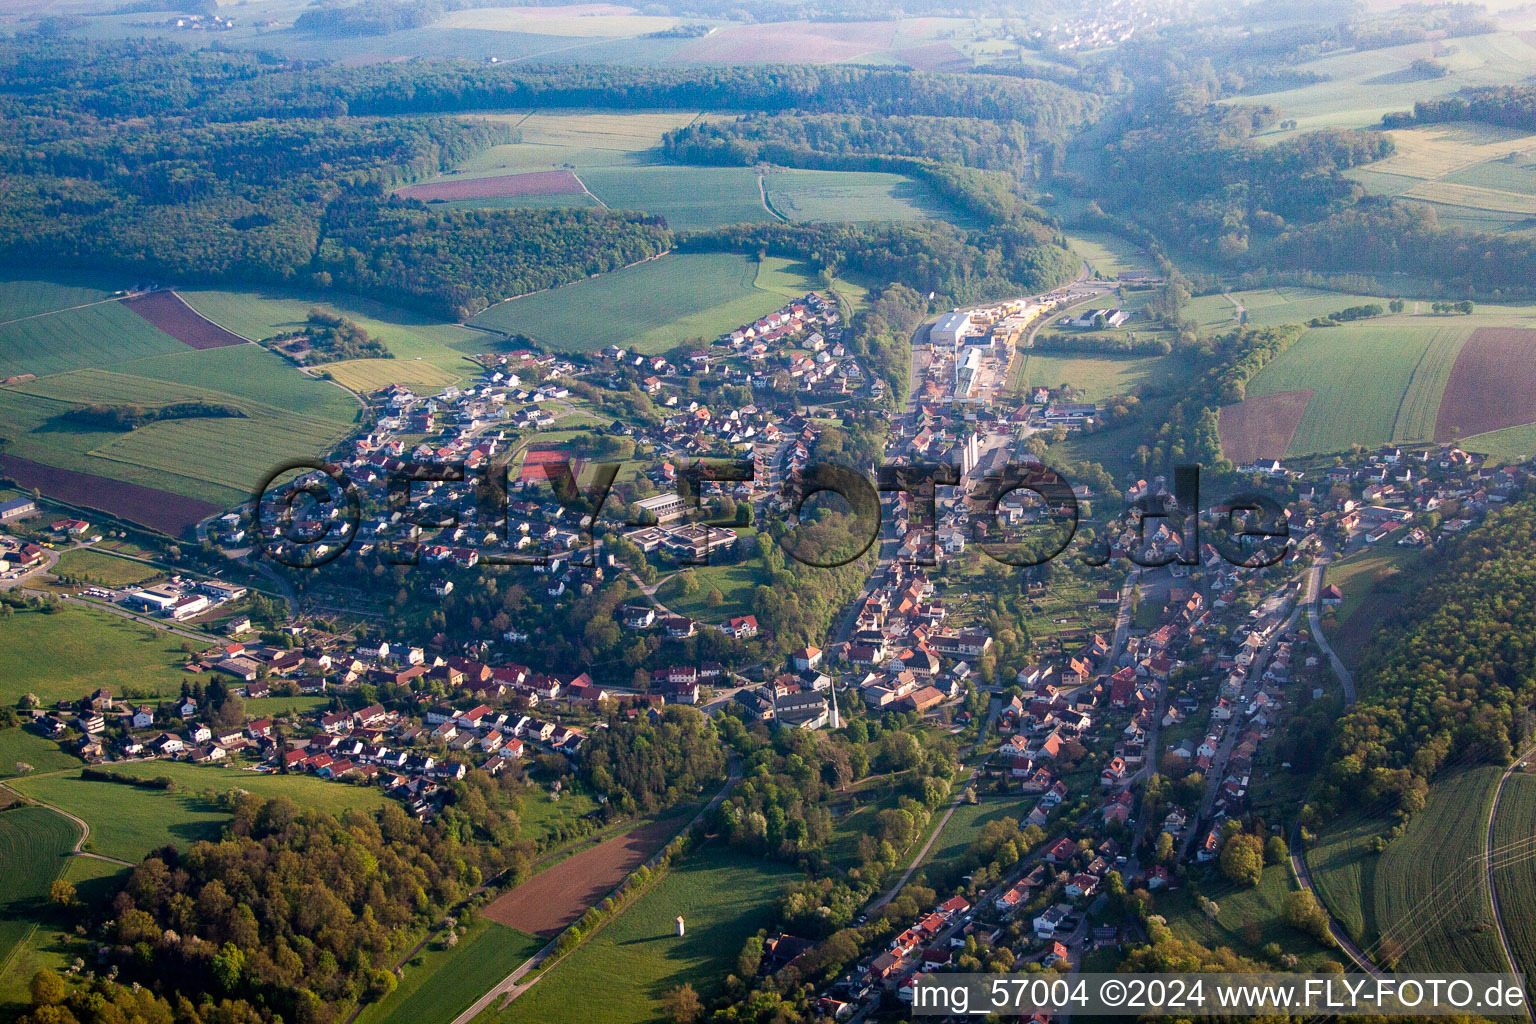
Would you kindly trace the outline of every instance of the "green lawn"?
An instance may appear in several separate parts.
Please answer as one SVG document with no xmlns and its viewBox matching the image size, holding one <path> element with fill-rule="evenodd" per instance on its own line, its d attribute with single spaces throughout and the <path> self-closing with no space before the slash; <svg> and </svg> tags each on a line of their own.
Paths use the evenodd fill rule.
<svg viewBox="0 0 1536 1024">
<path fill-rule="evenodd" d="M 478 998 L 545 945 L 547 941 L 479 917 L 452 949 L 442 949 L 436 940 L 406 965 L 404 978 L 395 991 L 379 1003 L 368 1005 L 358 1017 L 358 1024 L 448 1024 Z"/>
<path fill-rule="evenodd" d="M 1518 462 L 1536 453 L 1536 424 L 1524 424 L 1476 435 L 1460 440 L 1461 447 L 1470 452 L 1485 453 L 1497 464 Z"/>
<path fill-rule="evenodd" d="M 1037 386 L 1053 388 L 1066 383 L 1084 393 L 1085 401 L 1100 401 L 1113 396 L 1130 394 L 1144 384 L 1167 383 L 1186 374 L 1190 367 L 1189 361 L 1180 355 L 1132 357 L 1099 357 L 1078 355 L 1054 354 L 1025 350 L 1015 357 L 1024 361 L 1018 377 L 1025 389 Z"/>
<path fill-rule="evenodd" d="M 12 785 L 27 796 L 62 808 L 86 820 L 92 827 L 87 850 L 130 861 L 141 859 L 157 848 L 171 843 L 184 851 L 193 841 L 217 839 L 228 815 L 201 800 L 197 791 L 243 789 L 265 797 L 288 796 L 302 806 L 337 814 L 348 808 L 370 810 L 381 806 L 385 798 L 377 788 L 327 782 L 306 776 L 260 775 L 235 769 L 170 762 L 137 762 L 113 767 L 112 771 L 144 777 L 169 776 L 177 781 L 177 791 L 154 790 L 125 784 L 86 780 L 77 772 L 20 779 Z"/>
<path fill-rule="evenodd" d="M 90 549 L 72 549 L 62 554 L 56 567 L 56 572 L 112 587 L 118 587 L 141 583 L 158 576 L 164 575 L 164 571 L 146 564 Z"/>
<path fill-rule="evenodd" d="M 1389 582 L 1400 573 L 1410 570 L 1422 554 L 1418 549 L 1379 545 L 1351 555 L 1345 559 L 1329 565 L 1325 571 L 1324 583 L 1337 585 L 1343 593 L 1343 600 L 1335 612 L 1340 623 L 1347 622 L 1371 593 Z"/>
<path fill-rule="evenodd" d="M 39 923 L 49 917 L 47 898 L 49 887 L 66 865 L 67 856 L 79 835 L 79 829 L 64 817 L 46 808 L 23 806 L 0 812 L 0 864 L 5 865 L 6 883 L 0 890 L 0 975 L 20 945 L 28 940 Z"/>
<path fill-rule="evenodd" d="M 922 864 L 924 870 L 930 872 L 942 872 L 957 866 L 959 859 L 979 836 L 982 826 L 1009 816 L 1023 822 L 1033 807 L 1034 801 L 1012 793 L 1012 795 L 980 795 L 977 804 L 961 803 L 944 827 Z M 943 814 L 942 806 L 938 813 Z"/>
<path fill-rule="evenodd" d="M 583 170 L 580 177 L 590 192 L 611 209 L 630 209 L 663 216 L 673 230 L 702 230 L 738 223 L 768 222 L 776 219 L 762 203 L 755 169 L 742 167 L 708 167 L 657 165 L 636 167 L 606 167 Z"/>
<path fill-rule="evenodd" d="M 248 719 L 285 715 L 291 712 L 302 714 L 330 706 L 331 698 L 323 695 L 298 695 L 294 696 L 275 696 L 263 698 L 243 700 L 243 708 Z"/>
<path fill-rule="evenodd" d="M 739 564 L 693 566 L 688 569 L 697 581 L 697 590 L 686 598 L 677 591 L 678 584 L 670 582 L 662 587 L 658 594 L 667 607 L 680 614 L 708 622 L 722 622 L 729 618 L 750 613 L 752 597 L 756 587 L 765 583 L 760 559 L 755 557 Z M 712 589 L 718 589 L 723 597 L 722 603 L 716 606 L 709 605 L 708 596 Z"/>
<path fill-rule="evenodd" d="M 13 776 L 54 771 L 77 767 L 80 763 L 79 759 L 63 750 L 57 742 L 46 738 L 28 729 L 13 727 L 0 730 L 0 779 L 7 779 Z M 18 770 L 17 764 L 31 765 L 31 769 L 27 771 Z"/>
<path fill-rule="evenodd" d="M 690 855 L 588 942 L 551 969 L 526 993 L 492 1018 L 500 1024 L 582 1024 L 638 1024 L 658 1019 L 662 994 L 683 983 L 691 984 L 705 1001 L 717 996 L 724 976 L 732 970 L 745 939 L 770 923 L 774 898 L 796 874 L 787 864 L 746 856 L 713 843 Z M 675 918 L 685 918 L 686 936 L 676 936 Z"/>
<path fill-rule="evenodd" d="M 902 175 L 888 173 L 790 169 L 771 171 L 765 178 L 767 199 L 774 211 L 794 222 L 841 222 L 941 219 L 968 225 L 968 219 L 951 205 L 945 202 L 925 184 Z"/>
<path fill-rule="evenodd" d="M 592 352 L 613 344 L 645 352 L 662 352 L 690 338 L 710 339 L 779 307 L 792 297 L 810 291 L 814 284 L 797 273 L 793 291 L 785 268 L 794 266 L 782 260 L 767 260 L 761 266 L 747 257 L 731 254 L 671 254 L 605 275 L 498 304 L 473 319 L 477 326 L 523 334 L 556 351 Z"/>
<path fill-rule="evenodd" d="M 182 639 L 109 613 L 67 606 L 51 616 L 37 611 L 20 611 L 0 618 L 0 650 L 5 651 L 6 671 L 0 675 L 0 704 L 13 705 L 24 694 L 33 693 L 46 705 L 61 699 L 76 700 L 105 685 L 120 695 L 126 690 L 139 694 L 171 694 L 177 692 L 183 682 L 195 678 L 183 669 L 186 655 L 180 650 Z"/>
<path fill-rule="evenodd" d="M 577 824 L 600 805 L 578 785 L 567 785 L 562 792 L 559 800 L 550 800 L 547 789 L 540 786 L 532 786 L 521 796 L 518 811 L 520 822 L 520 838 L 533 841 L 541 852 L 550 850 L 587 832 Z"/>
<path fill-rule="evenodd" d="M 1136 244 L 1118 235 L 1108 232 L 1074 230 L 1066 235 L 1073 252 L 1089 262 L 1090 266 L 1104 277 L 1113 279 L 1126 272 L 1156 272 L 1148 254 Z"/>
</svg>

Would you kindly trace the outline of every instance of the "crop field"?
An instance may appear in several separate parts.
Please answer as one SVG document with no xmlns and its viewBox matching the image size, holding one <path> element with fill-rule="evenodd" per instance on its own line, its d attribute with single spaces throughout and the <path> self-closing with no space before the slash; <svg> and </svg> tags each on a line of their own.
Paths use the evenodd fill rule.
<svg viewBox="0 0 1536 1024">
<path fill-rule="evenodd" d="M 896 23 L 888 21 L 864 22 L 775 22 L 753 25 L 727 25 L 705 37 L 689 41 L 677 50 L 674 59 L 686 62 L 763 63 L 786 62 L 791 63 L 851 61 L 864 57 L 873 58 L 890 50 L 895 42 Z"/>
<path fill-rule="evenodd" d="M 358 1018 L 360 1024 L 449 1024 L 475 1001 L 545 945 L 547 941 L 480 918 L 451 950 L 438 949 L 434 942 L 407 966 L 401 985 L 384 1000 L 366 1007 Z"/>
<path fill-rule="evenodd" d="M 193 349 L 200 350 L 243 344 L 247 340 L 204 318 L 189 306 L 172 291 L 158 291 L 143 297 L 125 301 L 125 305 L 134 313 Z"/>
<path fill-rule="evenodd" d="M 1480 328 L 1471 335 L 1456 357 L 1435 418 L 1434 436 L 1436 440 L 1448 440 L 1463 434 L 1474 435 L 1536 422 L 1536 330 L 1513 328 Z"/>
<path fill-rule="evenodd" d="M 435 27 L 470 29 L 485 31 L 548 34 L 567 37 L 620 37 L 645 34 L 666 29 L 678 23 L 679 19 L 666 16 L 629 14 L 626 8 L 599 4 L 556 7 L 479 8 L 450 12 L 434 23 Z"/>
<path fill-rule="evenodd" d="M 187 353 L 187 347 L 115 301 L 42 314 L 0 325 L 0 379 L 26 373 L 42 376 L 87 367 L 109 365 L 145 356 L 167 353 Z"/>
<path fill-rule="evenodd" d="M 354 320 L 373 336 L 382 340 L 396 358 L 385 361 L 402 376 L 401 383 L 410 383 L 409 376 L 427 373 L 424 363 L 458 381 L 473 370 L 466 357 L 485 350 L 490 340 L 480 333 L 366 299 L 338 294 L 267 289 L 250 291 L 188 290 L 180 293 L 197 311 L 235 332 L 259 340 L 302 325 L 310 308 L 318 307 Z M 310 389 L 318 384 L 268 353 L 257 353 L 281 367 L 287 376 Z M 371 359 L 323 364 L 340 381 L 350 366 L 381 362 Z M 334 389 L 322 387 L 330 401 L 347 399 Z"/>
<path fill-rule="evenodd" d="M 609 274 L 501 303 L 476 316 L 471 322 L 479 326 L 523 334 L 555 351 L 593 352 L 612 344 L 648 353 L 664 351 L 689 338 L 712 338 L 770 312 L 791 298 L 811 290 L 814 282 L 784 270 L 795 266 L 782 260 L 768 260 L 760 265 L 743 256 L 728 254 L 671 254 Z M 791 289 L 787 284 L 798 277 L 798 287 Z"/>
<path fill-rule="evenodd" d="M 112 370 L 80 370 L 22 383 L 0 394 L 0 409 L 13 435 L 13 455 L 80 472 L 93 473 L 152 488 L 171 491 L 215 505 L 229 505 L 247 498 L 270 466 L 287 459 L 324 452 L 344 434 L 349 420 L 304 415 L 241 395 Z M 196 399 L 237 406 L 248 414 L 242 418 L 202 418 L 160 421 L 128 432 L 82 429 L 62 417 L 72 409 L 91 402 L 113 401 L 153 406 Z M 245 391 L 259 391 L 260 376 L 244 378 Z M 323 382 L 308 381 L 310 388 L 328 388 Z M 335 398 L 347 404 L 348 398 L 337 390 Z"/>
<path fill-rule="evenodd" d="M 1250 384 L 1247 395 L 1255 399 L 1286 392 L 1309 390 L 1313 393 L 1287 451 L 1291 456 L 1345 450 L 1355 442 L 1371 447 L 1395 441 L 1407 442 L 1431 439 L 1434 433 L 1434 418 L 1447 375 L 1449 359 L 1468 336 L 1462 325 L 1438 325 L 1431 319 L 1423 327 L 1402 316 L 1387 323 L 1376 320 L 1308 330 L 1286 351 L 1270 362 Z"/>
<path fill-rule="evenodd" d="M 183 850 L 195 841 L 216 839 L 229 815 L 202 800 L 197 791 L 208 789 L 223 791 L 238 788 L 269 797 L 287 795 L 300 804 L 335 814 L 350 808 L 369 810 L 381 806 L 385 797 L 375 788 L 328 782 L 305 776 L 264 775 L 232 769 L 178 763 L 140 762 L 114 767 L 113 771 L 145 777 L 168 775 L 177 780 L 177 791 L 161 791 L 124 784 L 85 780 L 77 772 L 19 779 L 11 785 L 28 796 L 62 808 L 87 821 L 92 827 L 86 849 L 116 858 L 137 861 L 162 845 L 172 844 Z"/>
<path fill-rule="evenodd" d="M 46 705 L 61 699 L 76 700 L 105 685 L 118 694 L 128 690 L 141 695 L 174 693 L 190 676 L 183 668 L 186 658 L 180 648 L 182 640 L 160 630 L 130 621 L 114 614 L 68 605 L 52 615 L 37 611 L 20 611 L 0 619 L 0 649 L 6 650 L 6 671 L 0 675 L 0 705 L 11 706 L 24 694 L 33 693 Z"/>
<path fill-rule="evenodd" d="M 50 270 L 48 279 L 37 278 L 15 269 L 0 272 L 0 320 L 7 322 L 105 300 L 120 283 L 98 275 L 83 274 L 73 275 Z"/>
<path fill-rule="evenodd" d="M 138 584 L 165 574 L 162 570 L 150 565 L 89 549 L 72 549 L 62 554 L 56 567 L 57 572 L 86 579 L 90 582 L 116 587 Z"/>
<path fill-rule="evenodd" d="M 638 167 L 600 167 L 582 171 L 582 180 L 590 192 L 609 208 L 637 210 L 664 217 L 673 230 L 698 230 L 738 223 L 773 221 L 775 217 L 763 204 L 755 170 L 751 168 L 658 165 Z"/>
<path fill-rule="evenodd" d="M 843 222 L 908 220 L 936 218 L 963 223 L 966 218 L 923 183 L 901 175 L 886 173 L 787 169 L 771 171 L 765 178 L 767 201 L 774 211 L 791 221 Z"/>
<path fill-rule="evenodd" d="M 582 173 L 591 168 L 655 163 L 659 158 L 659 147 L 664 133 L 685 126 L 698 118 L 698 113 L 685 111 L 643 112 L 595 112 L 576 110 L 542 110 L 531 113 L 525 112 L 476 116 L 511 124 L 521 135 L 521 142 L 495 146 L 474 155 L 456 168 L 462 174 L 502 173 L 572 167 Z"/>
<path fill-rule="evenodd" d="M 1223 455 L 1242 466 L 1260 459 L 1280 459 L 1285 456 L 1313 394 L 1312 389 L 1302 389 L 1249 398 L 1236 404 L 1222 407 L 1219 412 L 1218 431 Z"/>
<path fill-rule="evenodd" d="M 663 993 L 683 983 L 691 984 L 705 1002 L 718 995 L 721 979 L 731 971 L 745 939 L 771 922 L 773 900 L 796 874 L 790 866 L 731 851 L 713 843 L 687 857 L 619 916 L 559 964 L 547 970 L 541 980 L 494 1018 L 497 1024 L 586 1024 L 592 1020 L 613 1024 L 639 1024 L 660 1018 Z M 686 936 L 676 936 L 675 918 L 685 918 Z"/>
<path fill-rule="evenodd" d="M 623 834 L 571 856 L 534 876 L 498 898 L 484 909 L 487 917 L 511 928 L 548 939 L 556 935 L 602 899 L 637 867 L 668 842 L 687 821 L 675 815 L 645 823 Z"/>
<path fill-rule="evenodd" d="M 1497 463 L 1502 464 L 1520 461 L 1536 453 L 1536 424 L 1529 424 L 1466 437 L 1459 444 L 1466 451 L 1486 454 Z"/>
<path fill-rule="evenodd" d="M 1442 220 L 1478 229 L 1496 231 L 1529 224 L 1536 211 L 1536 178 L 1530 156 L 1536 148 L 1536 135 L 1498 126 L 1467 122 L 1429 125 L 1388 131 L 1398 150 L 1384 160 L 1346 172 L 1375 194 L 1400 197 L 1434 205 Z"/>
<path fill-rule="evenodd" d="M 28 729 L 13 727 L 0 730 L 0 780 L 21 775 L 59 770 L 79 766 L 79 759 L 64 751 L 57 742 Z M 20 765 L 31 766 L 24 771 Z"/>
<path fill-rule="evenodd" d="M 1501 914 L 1518 969 L 1529 978 L 1536 975 L 1536 860 L 1528 859 L 1517 862 L 1512 851 L 1507 863 L 1495 868 L 1494 881 L 1500 901 Z M 1518 771 L 1505 782 L 1494 826 L 1493 842 L 1495 850 L 1529 839 L 1536 833 L 1536 775 Z"/>
<path fill-rule="evenodd" d="M 475 177 L 456 177 L 408 186 L 399 190 L 397 194 L 405 197 L 424 201 L 441 200 L 466 200 L 523 196 L 579 194 L 584 191 L 581 181 L 569 170 L 557 170 Z"/>
<path fill-rule="evenodd" d="M 1410 821 L 1407 831 L 1380 855 L 1373 886 L 1376 919 L 1380 926 L 1397 925 L 1397 934 L 1408 934 L 1402 922 L 1420 920 L 1426 927 L 1415 932 L 1418 938 L 1404 942 L 1399 959 L 1408 971 L 1500 971 L 1505 965 L 1490 909 L 1486 872 L 1480 867 L 1459 873 L 1460 885 L 1436 891 L 1444 877 L 1464 867 L 1468 859 L 1483 853 L 1486 843 L 1486 823 L 1502 768 L 1484 765 L 1448 776 L 1432 784 L 1427 807 Z M 1430 925 L 1431 910 L 1440 909 L 1453 898 L 1457 908 Z"/>
<path fill-rule="evenodd" d="M 36 488 L 49 497 L 81 507 L 101 511 L 174 537 L 179 536 L 206 517 L 220 510 L 224 507 L 178 494 L 95 475 L 68 470 L 0 453 L 0 475 L 14 480 L 24 488 Z"/>
<path fill-rule="evenodd" d="M 1318 897 L 1351 938 L 1362 944 L 1373 942 L 1379 933 L 1374 902 L 1367 896 L 1372 892 L 1380 857 L 1370 849 L 1373 841 L 1388 830 L 1390 824 L 1380 819 L 1363 817 L 1357 814 L 1346 814 L 1325 826 L 1308 849 L 1305 856 Z"/>
<path fill-rule="evenodd" d="M 462 376 L 420 359 L 407 360 L 374 358 L 366 358 L 325 364 L 322 369 L 341 385 L 357 393 L 367 395 L 393 384 L 399 384 L 422 394 L 432 394 L 462 379 Z"/>
<path fill-rule="evenodd" d="M 45 808 L 23 806 L 0 812 L 0 864 L 5 864 L 6 882 L 0 900 L 0 969 L 4 968 L 17 947 L 28 940 L 41 917 L 45 916 L 48 890 L 65 866 L 67 857 L 79 835 L 79 829 L 65 817 Z"/>
</svg>

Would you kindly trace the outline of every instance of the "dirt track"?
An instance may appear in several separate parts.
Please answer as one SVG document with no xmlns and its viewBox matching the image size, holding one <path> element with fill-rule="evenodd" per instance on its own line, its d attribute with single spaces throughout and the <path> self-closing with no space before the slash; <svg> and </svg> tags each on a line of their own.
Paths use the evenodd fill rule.
<svg viewBox="0 0 1536 1024">
<path fill-rule="evenodd" d="M 684 823 L 683 819 L 675 816 L 641 825 L 623 834 L 570 857 L 499 897 L 486 908 L 485 914 L 493 920 L 531 934 L 552 937 L 578 918 L 589 907 L 600 901 L 637 867 L 668 842 Z"/>
</svg>

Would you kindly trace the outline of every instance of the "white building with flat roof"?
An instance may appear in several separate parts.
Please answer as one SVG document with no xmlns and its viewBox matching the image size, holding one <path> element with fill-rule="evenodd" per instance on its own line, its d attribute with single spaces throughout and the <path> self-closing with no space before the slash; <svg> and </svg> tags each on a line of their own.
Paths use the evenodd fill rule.
<svg viewBox="0 0 1536 1024">
<path fill-rule="evenodd" d="M 971 318 L 969 314 L 959 312 L 944 315 L 930 328 L 929 339 L 933 346 L 946 345 L 952 348 L 958 346 L 971 327 Z"/>
</svg>

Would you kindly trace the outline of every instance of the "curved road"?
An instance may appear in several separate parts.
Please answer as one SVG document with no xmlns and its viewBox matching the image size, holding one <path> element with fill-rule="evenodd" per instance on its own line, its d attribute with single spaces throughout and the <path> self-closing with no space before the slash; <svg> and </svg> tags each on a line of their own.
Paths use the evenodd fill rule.
<svg viewBox="0 0 1536 1024">
<path fill-rule="evenodd" d="M 1375 977 L 1383 977 L 1384 973 L 1358 946 L 1348 935 L 1337 921 L 1329 914 L 1329 930 L 1338 946 L 1355 964 L 1361 970 Z M 1295 835 L 1290 845 L 1290 861 L 1298 882 L 1302 888 L 1312 893 L 1326 912 L 1326 904 L 1317 896 L 1304 855 L 1298 852 L 1300 844 Z"/>
</svg>

